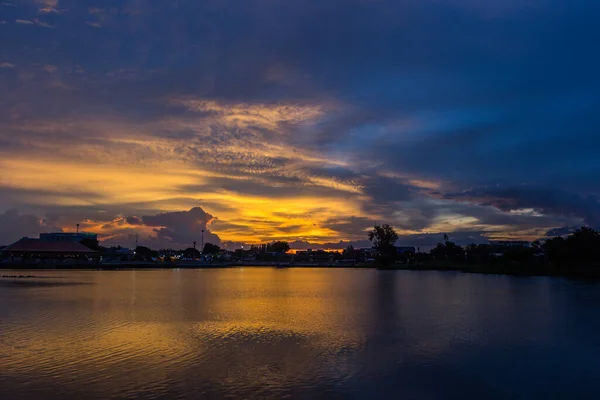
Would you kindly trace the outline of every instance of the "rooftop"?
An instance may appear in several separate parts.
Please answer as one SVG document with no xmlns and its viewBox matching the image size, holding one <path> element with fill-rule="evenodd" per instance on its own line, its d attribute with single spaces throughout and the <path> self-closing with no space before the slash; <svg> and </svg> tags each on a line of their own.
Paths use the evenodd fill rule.
<svg viewBox="0 0 600 400">
<path fill-rule="evenodd" d="M 94 251 L 77 242 L 51 241 L 46 241 L 38 239 L 24 238 L 8 246 L 4 250 L 5 252 L 28 253 L 55 253 L 78 254 L 94 253 Z"/>
</svg>

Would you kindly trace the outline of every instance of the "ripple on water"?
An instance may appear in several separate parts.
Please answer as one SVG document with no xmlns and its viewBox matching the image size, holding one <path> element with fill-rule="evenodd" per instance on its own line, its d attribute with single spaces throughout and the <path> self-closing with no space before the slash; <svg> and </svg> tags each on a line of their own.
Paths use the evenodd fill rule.
<svg viewBox="0 0 600 400">
<path fill-rule="evenodd" d="M 600 350 L 595 333 L 600 330 L 595 313 L 600 302 L 596 289 L 571 285 L 567 281 L 475 278 L 458 274 L 377 273 L 373 271 L 317 270 L 290 270 L 283 273 L 267 269 L 221 270 L 215 271 L 74 272 L 72 278 L 62 273 L 64 281 L 89 283 L 84 285 L 18 288 L 0 287 L 0 398 L 82 398 L 91 399 L 122 398 L 197 398 L 201 397 L 278 398 L 289 396 L 303 398 L 387 398 L 391 397 L 440 398 L 450 394 L 463 398 L 522 397 L 600 398 L 595 372 L 600 370 Z M 577 365 L 576 372 L 560 366 Z"/>
</svg>

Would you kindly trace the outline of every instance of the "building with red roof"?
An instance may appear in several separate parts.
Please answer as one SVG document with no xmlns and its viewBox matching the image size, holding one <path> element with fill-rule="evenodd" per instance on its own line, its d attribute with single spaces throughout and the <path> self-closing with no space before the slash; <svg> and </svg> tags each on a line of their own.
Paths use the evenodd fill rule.
<svg viewBox="0 0 600 400">
<path fill-rule="evenodd" d="M 75 260 L 83 258 L 87 261 L 87 257 L 94 255 L 96 252 L 78 242 L 60 241 L 50 241 L 28 238 L 22 238 L 22 239 L 8 246 L 2 250 L 4 257 L 8 256 L 12 263 L 26 260 L 42 262 L 45 260 L 63 261 L 70 260 Z"/>
</svg>

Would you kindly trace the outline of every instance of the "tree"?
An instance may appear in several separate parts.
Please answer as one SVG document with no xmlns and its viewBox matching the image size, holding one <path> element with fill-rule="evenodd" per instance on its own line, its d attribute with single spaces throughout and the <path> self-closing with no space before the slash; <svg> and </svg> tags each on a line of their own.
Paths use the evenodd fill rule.
<svg viewBox="0 0 600 400">
<path fill-rule="evenodd" d="M 535 248 L 521 247 L 508 249 L 501 257 L 501 262 L 508 265 L 529 266 L 534 266 L 536 262 Z"/>
<path fill-rule="evenodd" d="M 598 265 L 600 261 L 600 232 L 588 227 L 582 227 L 566 238 L 560 237 L 556 237 L 548 240 L 544 243 L 543 248 L 550 264 L 554 266 L 564 267 L 575 266 L 573 267 Z"/>
<path fill-rule="evenodd" d="M 395 244 L 399 236 L 391 226 L 386 224 L 380 226 L 378 225 L 374 226 L 373 230 L 368 233 L 369 240 L 373 243 L 373 247 L 377 250 L 377 255 L 376 260 L 379 265 L 386 265 L 393 264 L 396 260 L 396 251 Z"/>
<path fill-rule="evenodd" d="M 284 241 L 275 241 L 267 245 L 267 252 L 285 253 L 290 250 L 290 247 L 288 242 Z"/>
<path fill-rule="evenodd" d="M 204 246 L 202 254 L 206 254 L 215 255 L 219 253 L 220 249 L 220 247 L 216 245 L 210 243 L 206 243 Z"/>
<path fill-rule="evenodd" d="M 152 258 L 153 253 L 151 249 L 145 246 L 137 246 L 135 250 L 135 257 L 133 257 L 137 260 L 148 260 Z"/>
<path fill-rule="evenodd" d="M 200 253 L 196 248 L 191 247 L 184 250 L 184 257 L 190 259 L 195 259 L 199 258 L 201 254 Z"/>
<path fill-rule="evenodd" d="M 465 250 L 461 246 L 457 245 L 453 242 L 449 241 L 445 241 L 443 244 L 439 243 L 430 253 L 433 258 L 437 260 L 446 260 L 454 262 L 460 262 L 464 261 L 465 257 Z"/>
<path fill-rule="evenodd" d="M 494 261 L 493 251 L 493 247 L 488 244 L 470 244 L 465 247 L 465 252 L 466 262 L 472 264 L 488 264 Z"/>
<path fill-rule="evenodd" d="M 357 256 L 357 252 L 352 245 L 350 245 L 345 249 L 343 250 L 342 255 L 344 259 L 351 259 L 355 260 Z"/>
<path fill-rule="evenodd" d="M 368 233 L 368 238 L 373 244 L 376 249 L 381 252 L 388 252 L 392 249 L 395 250 L 394 246 L 399 237 L 393 228 L 387 224 L 381 225 L 383 226 L 376 225 L 373 230 Z"/>
</svg>

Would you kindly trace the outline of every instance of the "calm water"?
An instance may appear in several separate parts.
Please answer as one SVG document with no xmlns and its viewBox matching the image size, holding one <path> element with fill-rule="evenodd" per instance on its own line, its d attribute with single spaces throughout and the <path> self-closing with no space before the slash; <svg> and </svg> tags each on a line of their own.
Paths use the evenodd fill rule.
<svg viewBox="0 0 600 400">
<path fill-rule="evenodd" d="M 41 277 L 16 286 L 0 278 L 0 399 L 125 398 L 284 398 L 417 398 L 421 399 L 508 398 L 600 398 L 600 285 L 547 278 L 517 278 L 453 273 L 361 270 L 243 268 L 219 270 L 107 271 L 30 271 Z"/>
</svg>

